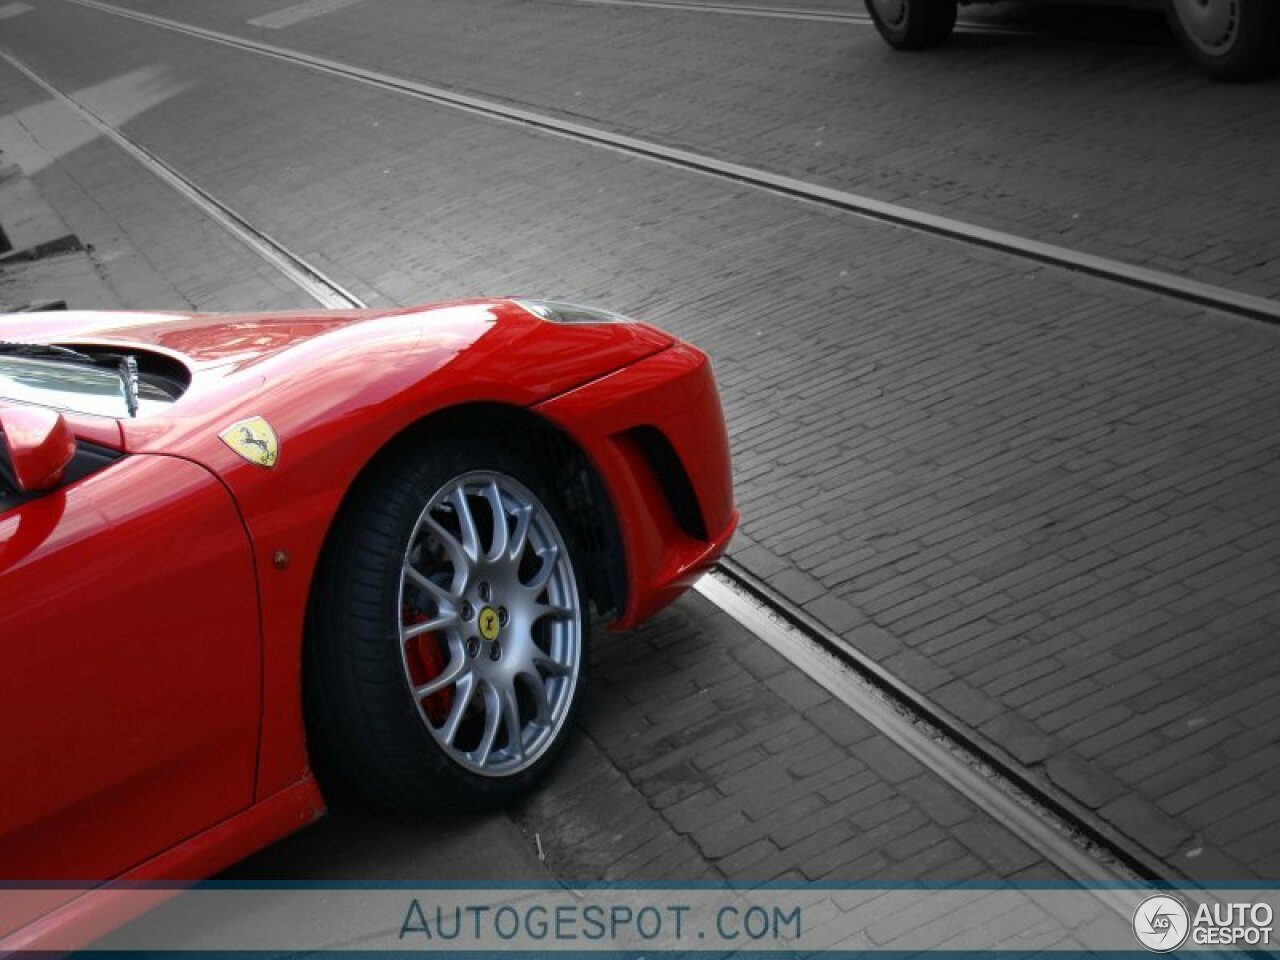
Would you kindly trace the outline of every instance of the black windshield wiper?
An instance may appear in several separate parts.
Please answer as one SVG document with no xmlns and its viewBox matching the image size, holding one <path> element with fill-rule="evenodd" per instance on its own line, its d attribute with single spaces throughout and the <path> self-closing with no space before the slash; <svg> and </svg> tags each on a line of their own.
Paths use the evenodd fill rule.
<svg viewBox="0 0 1280 960">
<path fill-rule="evenodd" d="M 126 406 L 130 417 L 136 417 L 139 409 L 139 367 L 135 357 L 128 354 L 118 355 L 118 368 L 125 392 Z"/>
<path fill-rule="evenodd" d="M 39 359 L 61 359 L 99 364 L 98 358 L 69 348 L 52 345 L 18 342 L 0 341 L 0 355 L 24 357 Z"/>
</svg>

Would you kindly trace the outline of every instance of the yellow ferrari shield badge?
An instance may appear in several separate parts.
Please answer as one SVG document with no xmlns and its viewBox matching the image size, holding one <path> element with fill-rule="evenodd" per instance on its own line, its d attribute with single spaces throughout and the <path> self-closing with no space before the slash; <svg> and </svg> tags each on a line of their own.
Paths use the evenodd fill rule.
<svg viewBox="0 0 1280 960">
<path fill-rule="evenodd" d="M 499 634 L 500 624 L 499 613 L 490 607 L 484 607 L 477 618 L 480 634 L 486 641 L 491 642 L 495 640 Z"/>
<path fill-rule="evenodd" d="M 234 423 L 218 435 L 235 453 L 252 463 L 268 468 L 274 467 L 278 457 L 278 439 L 272 427 L 261 417 L 254 417 Z"/>
</svg>

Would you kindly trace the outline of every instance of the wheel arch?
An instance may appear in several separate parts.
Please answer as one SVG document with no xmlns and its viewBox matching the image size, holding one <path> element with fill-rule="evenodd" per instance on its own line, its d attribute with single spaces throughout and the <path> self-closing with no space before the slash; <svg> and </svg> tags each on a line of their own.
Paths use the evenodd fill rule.
<svg viewBox="0 0 1280 960">
<path fill-rule="evenodd" d="M 338 520 L 348 508 L 360 486 L 381 464 L 425 440 L 457 436 L 501 445 L 539 473 L 548 489 L 555 492 L 569 523 L 568 536 L 584 558 L 584 578 L 588 595 L 600 616 L 612 617 L 625 608 L 627 597 L 627 564 L 624 545 L 615 509 L 598 469 L 573 437 L 551 421 L 523 407 L 493 402 L 472 402 L 436 410 L 414 422 L 386 441 L 354 476 L 327 531 L 320 558 L 331 544 L 339 526 Z"/>
</svg>

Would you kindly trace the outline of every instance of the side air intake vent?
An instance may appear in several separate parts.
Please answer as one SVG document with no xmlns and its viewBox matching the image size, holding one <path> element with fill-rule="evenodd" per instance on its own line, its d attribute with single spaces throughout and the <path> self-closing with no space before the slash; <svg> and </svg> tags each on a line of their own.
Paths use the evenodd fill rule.
<svg viewBox="0 0 1280 960">
<path fill-rule="evenodd" d="M 627 431 L 627 435 L 636 443 L 652 468 L 677 523 L 684 532 L 697 539 L 705 542 L 708 538 L 705 522 L 691 482 L 678 456 L 668 440 L 659 430 L 650 426 L 641 426 Z"/>
</svg>

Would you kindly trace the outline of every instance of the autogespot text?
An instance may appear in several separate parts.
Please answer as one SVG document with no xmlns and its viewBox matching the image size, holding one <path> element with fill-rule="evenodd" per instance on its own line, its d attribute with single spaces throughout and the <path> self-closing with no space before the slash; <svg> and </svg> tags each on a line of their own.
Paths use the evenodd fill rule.
<svg viewBox="0 0 1280 960">
<path fill-rule="evenodd" d="M 577 903 L 513 905 L 436 905 L 415 898 L 408 904 L 400 930 L 400 940 L 421 939 L 425 944 L 461 940 L 477 945 L 522 941 L 543 944 L 629 944 L 658 941 L 669 943 L 713 940 L 725 943 L 772 941 L 781 944 L 799 939 L 804 930 L 801 906 L 781 907 L 727 904 L 710 911 L 697 911 L 689 904 L 646 905 L 637 907 L 621 904 Z"/>
</svg>

